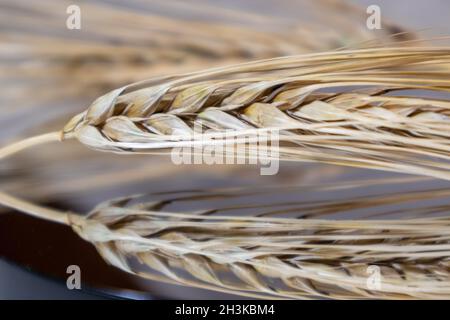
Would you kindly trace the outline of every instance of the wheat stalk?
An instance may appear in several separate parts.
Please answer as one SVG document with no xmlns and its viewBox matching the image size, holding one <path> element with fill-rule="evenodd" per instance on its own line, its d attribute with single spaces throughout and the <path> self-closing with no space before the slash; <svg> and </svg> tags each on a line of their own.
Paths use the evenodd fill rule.
<svg viewBox="0 0 450 320">
<path fill-rule="evenodd" d="M 62 139 L 73 137 L 92 148 L 105 151 L 122 152 L 151 153 L 155 150 L 194 144 L 193 128 L 197 124 L 210 130 L 204 137 L 217 138 L 197 143 L 222 143 L 217 134 L 232 129 L 236 136 L 264 131 L 280 131 L 280 140 L 284 143 L 280 148 L 281 159 L 292 161 L 314 161 L 431 176 L 449 180 L 449 139 L 450 103 L 444 98 L 424 98 L 428 92 L 441 93 L 445 98 L 450 88 L 448 77 L 450 51 L 446 48 L 398 48 L 393 49 L 369 49 L 306 55 L 274 59 L 140 82 L 117 89 L 99 98 L 84 112 L 74 117 L 64 128 Z"/>
</svg>

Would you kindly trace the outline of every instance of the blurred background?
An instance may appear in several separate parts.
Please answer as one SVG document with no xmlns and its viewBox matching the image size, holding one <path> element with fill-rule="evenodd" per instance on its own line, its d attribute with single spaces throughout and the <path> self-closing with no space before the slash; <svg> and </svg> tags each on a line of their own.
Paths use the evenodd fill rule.
<svg viewBox="0 0 450 320">
<path fill-rule="evenodd" d="M 409 45 L 448 44 L 448 39 L 438 39 L 450 35 L 450 2 L 442 0 L 416 1 L 337 0 L 293 1 L 284 0 L 146 1 L 46 1 L 0 0 L 0 141 L 3 145 L 32 135 L 60 129 L 71 116 L 85 109 L 96 97 L 110 90 L 128 83 L 156 76 L 181 73 L 217 66 L 279 56 L 337 49 L 392 45 Z M 134 193 L 233 187 L 251 187 L 255 185 L 302 185 L 339 182 L 343 180 L 382 178 L 387 175 L 379 172 L 309 164 L 282 164 L 278 176 L 260 176 L 258 167 L 251 166 L 175 166 L 168 158 L 145 156 L 118 156 L 90 151 L 75 142 L 69 142 L 62 145 L 50 145 L 24 152 L 0 163 L 0 187 L 3 191 L 56 208 L 87 214 L 100 201 Z M 105 264 L 91 245 L 78 238 L 69 228 L 34 219 L 0 207 L 0 299 L 131 298 L 224 298 L 221 294 L 140 280 Z M 65 287 L 67 265 L 80 265 L 82 272 L 83 289 L 70 291 Z M 366 26 L 366 7 L 373 4 L 381 6 L 382 30 L 368 30 Z M 66 28 L 67 7 L 75 4 L 81 8 L 81 30 L 70 30 Z M 338 195 L 344 199 L 354 195 L 349 191 Z M 420 183 L 425 187 L 433 183 L 425 181 Z"/>
</svg>

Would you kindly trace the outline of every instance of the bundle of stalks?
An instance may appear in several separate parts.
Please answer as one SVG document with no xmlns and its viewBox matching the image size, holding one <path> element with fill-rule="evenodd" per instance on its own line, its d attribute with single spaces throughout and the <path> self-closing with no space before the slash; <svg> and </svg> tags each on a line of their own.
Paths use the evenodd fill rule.
<svg viewBox="0 0 450 320">
<path fill-rule="evenodd" d="M 98 206 L 87 217 L 42 207 L 0 192 L 0 204 L 44 219 L 69 225 L 82 237 L 93 244 L 108 263 L 144 278 L 260 298 L 379 298 L 394 299 L 450 297 L 447 185 L 425 190 L 370 195 L 341 199 L 323 196 L 328 191 L 350 190 L 353 194 L 378 182 L 353 182 L 330 186 L 307 186 L 300 188 L 268 188 L 250 192 L 246 190 L 191 191 L 163 200 L 134 196 L 111 200 Z M 74 138 L 93 149 L 118 153 L 158 153 L 176 146 L 224 144 L 222 133 L 230 131 L 237 138 L 262 132 L 278 132 L 280 139 L 279 154 L 283 160 L 319 162 L 429 176 L 449 181 L 449 48 L 404 48 L 349 50 L 272 59 L 172 76 L 164 76 L 122 87 L 99 98 L 84 112 L 73 118 L 62 131 L 28 139 L 0 150 L 0 159 L 43 142 Z M 298 19 L 278 18 L 229 10 L 215 10 L 215 6 L 193 7 L 174 2 L 154 1 L 150 3 L 134 0 L 126 8 L 103 2 L 83 3 L 83 27 L 92 33 L 68 33 L 64 29 L 65 9 L 70 3 L 60 2 L 57 14 L 47 1 L 33 7 L 20 1 L 1 2 L 0 79 L 8 79 L 2 99 L 5 104 L 18 106 L 17 111 L 2 113 L 2 131 L 10 123 L 19 131 L 32 125 L 36 131 L 39 123 L 52 119 L 58 129 L 62 118 L 86 99 L 138 79 L 251 60 L 330 49 L 359 43 L 363 47 L 390 43 L 415 44 L 414 35 L 391 23 L 375 38 L 350 17 L 364 12 L 333 0 L 318 2 L 337 9 L 341 17 L 318 8 L 318 21 L 298 24 Z M 120 180 L 123 184 L 175 171 L 171 168 L 158 166 L 158 172 L 149 172 L 152 162 L 137 168 L 123 160 L 119 173 L 91 179 L 92 172 L 86 169 L 62 187 L 50 186 L 24 194 L 43 199 L 56 190 L 71 192 L 87 184 L 94 189 Z M 374 265 L 380 267 L 382 280 L 380 289 L 367 287 L 367 269 Z M 282 200 L 281 193 L 304 194 L 308 192 L 318 196 L 316 200 Z M 193 200 L 197 207 L 191 210 L 170 210 L 168 204 Z M 270 194 L 280 199 L 269 204 L 242 199 L 256 194 L 265 198 Z M 195 140 L 194 130 L 197 126 L 210 131 L 199 141 Z M 81 149 L 75 154 L 65 154 L 74 160 L 87 156 Z M 21 182 L 5 188 L 2 180 L 2 190 L 21 190 Z M 178 13 L 187 11 L 196 17 L 196 23 Z M 350 220 L 330 220 L 347 214 L 355 218 Z M 355 210 L 363 210 L 367 215 L 352 216 Z M 293 9 L 281 0 L 278 6 Z M 52 107 L 63 101 L 64 108 Z M 389 186 L 399 181 L 383 181 Z M 411 184 L 418 180 L 401 180 Z M 242 202 L 232 206 L 229 201 Z"/>
<path fill-rule="evenodd" d="M 231 129 L 235 136 L 262 131 L 280 131 L 282 159 L 294 161 L 316 161 L 430 176 L 448 180 L 449 140 L 449 102 L 445 99 L 450 87 L 448 79 L 450 48 L 390 48 L 341 51 L 271 59 L 176 76 L 157 78 L 119 88 L 99 98 L 84 112 L 74 117 L 62 131 L 29 138 L 0 150 L 1 159 L 26 148 L 50 141 L 73 138 L 96 150 L 124 153 L 153 153 L 157 150 L 196 143 L 202 145 L 227 143 L 217 134 Z M 146 278 L 253 297 L 268 298 L 383 298 L 387 299 L 446 298 L 450 297 L 449 250 L 448 187 L 439 188 L 342 200 L 336 199 L 272 203 L 272 211 L 269 205 L 212 205 L 186 212 L 167 211 L 166 204 L 175 200 L 151 201 L 135 196 L 111 200 L 97 206 L 87 217 L 46 208 L 0 193 L 0 202 L 4 205 L 41 218 L 69 225 L 82 237 L 93 244 L 106 261 L 123 270 Z M 294 190 L 297 194 L 309 190 L 314 193 L 367 186 L 374 183 L 351 182 L 333 186 L 311 186 Z M 380 206 L 422 201 L 430 201 L 411 210 L 419 217 L 404 219 L 387 219 L 390 214 L 406 216 L 412 207 L 392 211 Z M 370 208 L 368 217 L 345 220 L 318 219 L 350 210 Z M 367 287 L 367 271 L 372 265 L 380 268 L 382 278 L 381 287 Z M 196 200 L 225 197 L 228 204 L 233 195 L 222 192 L 200 192 L 191 196 Z M 192 133 L 195 123 L 210 129 L 209 138 L 195 141 Z M 276 191 L 270 189 L 254 191 L 269 194 Z M 437 98 L 426 97 L 430 92 L 439 93 Z M 253 195 L 247 191 L 238 191 L 242 195 Z"/>
<path fill-rule="evenodd" d="M 98 150 L 122 153 L 154 153 L 162 149 L 222 144 L 226 146 L 225 132 L 236 137 L 235 142 L 245 143 L 241 136 L 277 131 L 281 144 L 276 150 L 282 160 L 319 162 L 429 176 L 449 180 L 450 147 L 449 142 L 450 105 L 447 99 L 450 86 L 449 75 L 450 52 L 449 48 L 377 48 L 295 56 L 266 60 L 176 76 L 151 79 L 116 89 L 99 98 L 85 111 L 74 117 L 63 129 L 62 139 L 74 137 L 87 146 Z M 194 127 L 209 129 L 203 135 L 194 134 Z M 234 151 L 225 147 L 225 153 Z M 434 93 L 436 98 L 428 97 Z"/>
</svg>

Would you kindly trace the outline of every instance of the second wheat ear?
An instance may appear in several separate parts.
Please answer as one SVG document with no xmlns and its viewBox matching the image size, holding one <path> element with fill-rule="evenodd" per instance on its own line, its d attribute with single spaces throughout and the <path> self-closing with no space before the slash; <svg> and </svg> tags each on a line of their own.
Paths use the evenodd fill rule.
<svg viewBox="0 0 450 320">
<path fill-rule="evenodd" d="M 46 134 L 21 141 L 0 150 L 1 159 L 27 148 L 46 142 L 74 138 L 94 149 L 119 153 L 150 153 L 182 143 L 189 144 L 194 125 L 199 124 L 216 132 L 231 129 L 237 133 L 277 130 L 281 134 L 280 159 L 292 161 L 313 161 L 421 175 L 449 180 L 450 145 L 449 141 L 450 103 L 447 99 L 450 88 L 450 48 L 384 48 L 323 53 L 273 59 L 136 83 L 113 91 L 99 98 L 84 112 L 74 117 L 61 132 Z M 124 208 L 119 200 L 105 203 L 87 217 L 45 208 L 0 192 L 0 203 L 23 212 L 56 222 L 70 225 L 83 238 L 95 245 L 106 261 L 126 271 L 148 278 L 248 296 L 281 298 L 307 298 L 321 296 L 336 298 L 448 298 L 450 294 L 449 264 L 450 248 L 448 237 L 450 226 L 448 217 L 377 221 L 359 220 L 345 221 L 225 216 L 211 217 L 193 214 L 158 213 L 151 209 Z M 368 290 L 361 270 L 372 264 L 385 266 L 386 279 L 383 288 Z M 129 265 L 128 259 L 137 259 L 153 271 L 142 272 Z M 220 274 L 225 271 L 234 275 L 234 281 L 222 278 Z M 191 280 L 175 272 L 178 267 L 189 273 Z"/>
</svg>

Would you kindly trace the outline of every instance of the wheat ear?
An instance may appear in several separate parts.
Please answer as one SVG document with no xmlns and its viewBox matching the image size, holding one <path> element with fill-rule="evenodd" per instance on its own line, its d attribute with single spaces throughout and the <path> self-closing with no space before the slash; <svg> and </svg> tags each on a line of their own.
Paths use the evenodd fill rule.
<svg viewBox="0 0 450 320">
<path fill-rule="evenodd" d="M 292 161 L 314 161 L 423 175 L 449 180 L 450 146 L 449 142 L 450 102 L 446 100 L 450 87 L 449 73 L 450 48 L 406 48 L 382 49 L 378 48 L 305 55 L 267 60 L 140 82 L 117 89 L 99 98 L 84 112 L 74 117 L 64 128 L 63 138 L 73 137 L 92 148 L 105 151 L 122 152 L 151 153 L 158 149 L 193 145 L 193 129 L 196 124 L 210 130 L 203 137 L 210 137 L 209 144 L 222 132 L 232 129 L 236 136 L 264 131 L 279 131 L 282 144 L 279 149 L 281 159 Z M 440 94 L 440 98 L 426 98 L 428 93 Z"/>
<path fill-rule="evenodd" d="M 338 212 L 352 205 L 348 201 L 310 205 L 295 204 L 298 208 L 289 210 L 294 217 L 275 217 L 285 210 L 261 206 L 259 213 L 245 214 L 246 207 L 234 207 L 238 215 L 227 215 L 228 207 L 203 208 L 202 212 L 167 212 L 164 205 L 184 197 L 148 202 L 138 196 L 115 199 L 101 204 L 86 217 L 42 207 L 0 192 L 0 203 L 40 218 L 69 225 L 84 239 L 95 245 L 105 261 L 127 272 L 149 279 L 258 298 L 282 298 L 305 299 L 321 297 L 340 299 L 380 298 L 387 299 L 446 299 L 450 296 L 449 265 L 450 248 L 449 243 L 450 225 L 448 217 L 435 217 L 399 220 L 356 220 L 342 221 L 317 219 L 321 214 Z M 396 196 L 390 195 L 361 201 L 368 207 L 392 202 L 448 197 L 448 188 Z M 28 139 L 0 150 L 0 159 L 24 149 L 42 143 L 59 140 L 59 132 Z M 322 190 L 335 191 L 347 188 L 360 188 L 377 182 L 367 181 L 321 187 L 306 186 L 293 192 L 318 192 Z M 378 288 L 369 288 L 367 270 L 372 267 L 380 268 L 383 285 Z M 195 201 L 222 196 L 229 201 L 230 197 L 223 190 L 192 197 Z M 425 207 L 416 212 L 420 215 L 436 212 L 436 207 Z M 249 193 L 266 193 L 285 191 L 276 189 L 263 189 Z M 448 205 L 437 209 L 448 212 Z M 313 219 L 298 219 L 306 214 Z M 249 191 L 236 190 L 240 196 Z M 135 261 L 142 263 L 136 267 Z"/>
<path fill-rule="evenodd" d="M 72 222 L 74 230 L 87 240 L 96 244 L 97 248 L 106 261 L 125 271 L 147 278 L 242 295 L 270 298 L 327 298 L 440 299 L 450 297 L 449 257 L 450 249 L 448 239 L 450 228 L 448 217 L 423 218 L 403 220 L 352 220 L 348 221 L 320 220 L 313 214 L 310 219 L 282 218 L 266 212 L 267 208 L 262 207 L 253 214 L 246 214 L 243 207 L 235 207 L 236 215 L 227 214 L 228 208 L 198 212 L 167 212 L 161 204 L 172 200 L 144 202 L 139 196 L 112 200 L 98 206 L 86 219 Z M 370 288 L 367 283 L 369 266 L 379 267 L 382 278 L 380 288 Z M 227 192 L 201 193 L 191 197 L 196 201 L 210 197 L 229 199 Z M 428 198 L 448 197 L 448 190 L 440 192 L 419 192 L 409 197 L 424 196 Z M 327 206 L 319 203 L 316 207 L 318 213 Z M 376 200 L 382 203 L 389 199 L 383 195 Z M 306 210 L 295 210 L 291 213 L 302 215 Z M 339 211 L 339 203 L 334 204 L 335 211 Z"/>
</svg>

